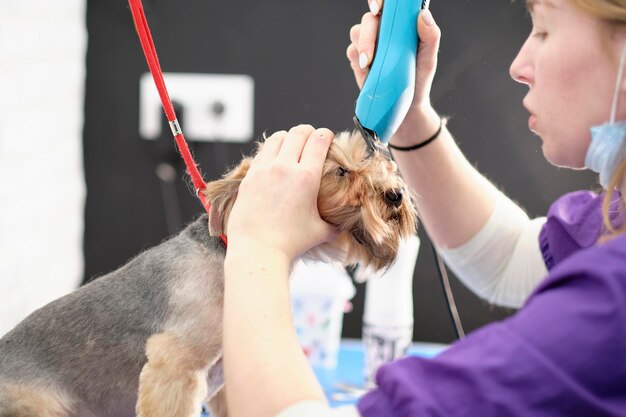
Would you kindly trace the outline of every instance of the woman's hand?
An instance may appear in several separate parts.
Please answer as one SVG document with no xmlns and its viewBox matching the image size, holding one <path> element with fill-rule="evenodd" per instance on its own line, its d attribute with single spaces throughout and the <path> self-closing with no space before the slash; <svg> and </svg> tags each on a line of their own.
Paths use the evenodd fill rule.
<svg viewBox="0 0 626 417">
<path fill-rule="evenodd" d="M 430 111 L 430 92 L 437 65 L 437 57 L 441 33 L 439 28 L 435 23 L 429 10 L 425 9 L 420 12 L 417 24 L 420 41 L 418 50 L 416 70 L 415 91 L 411 112 L 421 112 L 425 114 Z M 362 87 L 373 58 L 380 21 L 380 12 L 383 5 L 383 0 L 369 0 L 370 11 L 363 15 L 361 22 L 350 29 L 350 44 L 347 49 L 347 55 L 357 83 L 360 89 Z"/>
<path fill-rule="evenodd" d="M 319 190 L 323 164 L 334 135 L 329 129 L 315 129 L 309 125 L 300 125 L 287 132 L 283 131 L 275 133 L 268 138 L 254 160 L 246 176 L 240 186 L 238 196 L 231 212 L 228 224 L 229 253 L 235 251 L 249 253 L 257 248 L 283 253 L 290 262 L 308 249 L 332 238 L 335 234 L 334 229 L 320 218 L 317 206 L 317 195 Z"/>
<path fill-rule="evenodd" d="M 334 229 L 321 219 L 317 207 L 317 198 L 324 161 L 334 135 L 327 129 L 315 129 L 307 124 L 276 133 L 266 140 L 240 185 L 239 192 L 228 221 L 228 246 L 224 269 L 224 330 L 223 335 L 225 380 L 230 388 L 226 393 L 229 415 L 236 417 L 245 416 L 272 417 L 291 405 L 304 401 L 326 402 L 325 396 L 303 352 L 294 329 L 290 308 L 288 279 L 290 266 L 294 258 L 314 246 L 333 237 Z"/>
</svg>

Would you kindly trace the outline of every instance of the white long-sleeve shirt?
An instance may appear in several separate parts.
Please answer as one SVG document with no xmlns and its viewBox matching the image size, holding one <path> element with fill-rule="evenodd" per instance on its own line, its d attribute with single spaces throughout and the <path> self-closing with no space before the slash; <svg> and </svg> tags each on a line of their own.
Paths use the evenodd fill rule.
<svg viewBox="0 0 626 417">
<path fill-rule="evenodd" d="M 547 275 L 547 270 L 540 250 L 539 233 L 546 221 L 545 217 L 530 219 L 522 209 L 502 193 L 498 193 L 492 215 L 478 233 L 467 242 L 459 247 L 453 248 L 438 248 L 439 252 L 449 267 L 465 285 L 482 298 L 494 304 L 510 307 L 519 308 L 537 286 Z"/>
</svg>

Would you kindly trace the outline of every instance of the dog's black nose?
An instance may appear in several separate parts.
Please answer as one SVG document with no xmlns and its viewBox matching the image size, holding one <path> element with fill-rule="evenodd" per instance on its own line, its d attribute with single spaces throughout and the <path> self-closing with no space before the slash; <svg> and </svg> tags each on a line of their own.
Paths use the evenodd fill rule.
<svg viewBox="0 0 626 417">
<path fill-rule="evenodd" d="M 396 189 L 394 190 L 390 190 L 386 192 L 384 196 L 387 203 L 394 206 L 394 207 L 398 207 L 402 204 L 403 194 L 401 189 Z"/>
</svg>

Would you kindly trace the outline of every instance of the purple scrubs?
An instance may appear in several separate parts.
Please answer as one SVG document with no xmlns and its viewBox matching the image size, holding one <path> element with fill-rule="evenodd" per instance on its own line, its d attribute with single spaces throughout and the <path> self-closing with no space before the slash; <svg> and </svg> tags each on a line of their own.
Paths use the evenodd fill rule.
<svg viewBox="0 0 626 417">
<path fill-rule="evenodd" d="M 363 417 L 442 416 L 492 417 L 513 416 L 582 416 L 626 416 L 626 233 L 604 244 L 596 245 L 602 225 L 602 196 L 587 192 L 579 192 L 566 195 L 553 204 L 548 214 L 548 219 L 540 235 L 540 245 L 550 273 L 518 312 L 510 318 L 475 331 L 432 360 L 409 357 L 383 367 L 377 373 L 378 388 L 362 398 L 357 407 Z M 615 226 L 621 224 L 625 217 L 623 213 L 613 216 Z M 614 193 L 613 208 L 617 208 L 620 195 Z"/>
</svg>

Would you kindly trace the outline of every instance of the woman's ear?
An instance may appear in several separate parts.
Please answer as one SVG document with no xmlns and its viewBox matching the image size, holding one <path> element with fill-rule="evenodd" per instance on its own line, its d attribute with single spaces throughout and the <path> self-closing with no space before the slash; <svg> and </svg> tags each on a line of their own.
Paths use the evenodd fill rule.
<svg viewBox="0 0 626 417">
<path fill-rule="evenodd" d="M 208 183 L 204 192 L 208 202 L 210 203 L 209 218 L 209 232 L 211 236 L 219 236 L 226 233 L 226 227 L 231 209 L 236 199 L 240 183 L 245 176 L 252 162 L 252 158 L 244 158 L 238 166 L 228 172 L 222 179 L 214 181 Z"/>
</svg>

